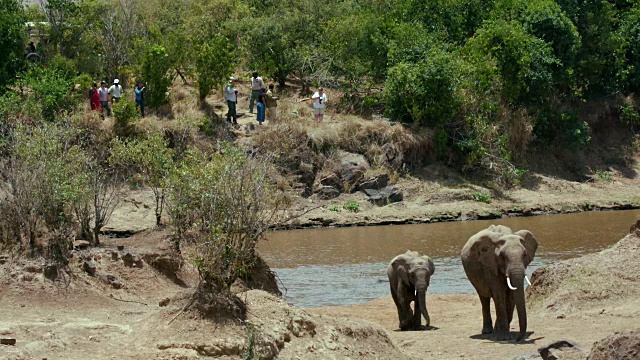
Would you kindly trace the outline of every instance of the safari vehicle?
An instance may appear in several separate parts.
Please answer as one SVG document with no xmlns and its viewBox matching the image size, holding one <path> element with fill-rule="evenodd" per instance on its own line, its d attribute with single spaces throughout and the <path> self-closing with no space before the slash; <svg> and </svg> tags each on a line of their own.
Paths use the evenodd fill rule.
<svg viewBox="0 0 640 360">
<path fill-rule="evenodd" d="M 27 32 L 29 35 L 29 45 L 26 49 L 26 59 L 32 61 L 39 61 L 45 56 L 44 49 L 49 42 L 49 34 L 50 24 L 47 22 L 26 22 L 25 24 Z M 34 44 L 32 48 L 31 44 Z"/>
</svg>

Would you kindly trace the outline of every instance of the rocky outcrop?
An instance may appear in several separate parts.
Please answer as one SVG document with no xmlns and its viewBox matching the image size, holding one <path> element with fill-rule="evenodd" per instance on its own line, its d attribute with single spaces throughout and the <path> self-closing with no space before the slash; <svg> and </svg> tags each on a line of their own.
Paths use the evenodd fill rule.
<svg viewBox="0 0 640 360">
<path fill-rule="evenodd" d="M 386 187 L 379 190 L 372 189 L 368 189 L 364 190 L 365 194 L 368 196 L 368 200 L 375 205 L 380 206 L 384 206 L 396 202 L 403 201 L 403 194 L 397 188 L 393 187 Z"/>
<path fill-rule="evenodd" d="M 594 344 L 592 348 L 591 353 L 586 360 L 633 360 L 640 359 L 640 329 L 638 329 L 634 331 L 616 333 Z"/>
</svg>

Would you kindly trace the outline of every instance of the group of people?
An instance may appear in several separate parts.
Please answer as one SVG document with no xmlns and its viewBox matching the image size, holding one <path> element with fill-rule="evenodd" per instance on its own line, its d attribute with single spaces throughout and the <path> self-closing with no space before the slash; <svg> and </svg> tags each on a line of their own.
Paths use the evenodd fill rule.
<svg viewBox="0 0 640 360">
<path fill-rule="evenodd" d="M 101 111 L 104 116 L 105 110 L 108 117 L 111 117 L 111 105 L 119 102 L 122 96 L 124 96 L 124 91 L 118 79 L 113 79 L 113 85 L 108 88 L 106 81 L 101 81 L 99 89 L 97 83 L 94 83 L 92 88 L 89 92 L 90 106 L 92 110 Z M 134 90 L 136 106 L 139 110 L 143 118 L 145 115 L 145 99 L 146 89 L 140 80 Z"/>
<path fill-rule="evenodd" d="M 266 88 L 264 82 L 257 72 L 253 72 L 251 80 L 251 91 L 249 105 L 249 113 L 254 114 L 254 104 L 257 109 L 257 121 L 261 126 L 267 118 L 271 124 L 277 122 L 277 102 L 280 98 L 274 95 L 274 85 L 270 84 Z M 231 76 L 227 85 L 224 90 L 224 97 L 228 106 L 227 121 L 233 124 L 237 124 L 237 108 L 238 90 L 236 89 L 237 79 Z M 319 88 L 309 100 L 313 100 L 314 120 L 316 124 L 322 121 L 326 107 L 327 97 L 322 88 Z"/>
</svg>

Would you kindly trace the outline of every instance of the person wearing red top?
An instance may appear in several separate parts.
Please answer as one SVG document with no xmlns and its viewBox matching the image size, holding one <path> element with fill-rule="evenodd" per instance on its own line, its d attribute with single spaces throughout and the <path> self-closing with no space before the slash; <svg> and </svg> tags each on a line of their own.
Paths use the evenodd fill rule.
<svg viewBox="0 0 640 360">
<path fill-rule="evenodd" d="M 95 84 L 94 82 L 93 87 L 90 91 L 90 102 L 91 110 L 94 110 L 99 111 L 101 107 L 100 104 L 100 98 L 98 92 L 98 87 L 96 83 Z"/>
</svg>

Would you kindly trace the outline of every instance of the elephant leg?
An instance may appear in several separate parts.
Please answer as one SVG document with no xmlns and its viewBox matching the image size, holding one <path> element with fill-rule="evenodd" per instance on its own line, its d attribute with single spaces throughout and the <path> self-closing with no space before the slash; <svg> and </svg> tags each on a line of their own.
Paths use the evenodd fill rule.
<svg viewBox="0 0 640 360">
<path fill-rule="evenodd" d="M 484 297 L 480 295 L 480 299 L 482 307 L 483 323 L 482 334 L 488 334 L 493 333 L 493 328 L 490 308 L 490 304 L 491 298 L 489 297 Z"/>
<path fill-rule="evenodd" d="M 422 315 L 420 311 L 419 305 L 419 301 L 417 296 L 415 296 L 414 301 L 414 305 L 413 312 L 414 310 L 413 317 L 413 329 L 416 330 L 421 330 L 421 321 Z"/>
<path fill-rule="evenodd" d="M 410 304 L 412 300 L 410 294 L 407 293 L 407 287 L 400 283 L 397 290 L 397 299 L 399 306 L 398 308 L 400 317 L 400 329 L 404 331 L 407 330 L 411 330 L 413 327 L 413 315 Z"/>
<path fill-rule="evenodd" d="M 403 324 L 403 319 L 406 319 L 406 313 L 405 315 L 404 309 L 400 301 L 399 302 L 397 291 L 393 284 L 390 284 L 391 291 L 392 297 L 396 306 L 398 314 L 399 324 L 399 328 L 401 328 L 402 330 Z"/>
<path fill-rule="evenodd" d="M 509 339 L 509 329 L 507 321 L 507 307 L 506 294 L 503 292 L 493 292 L 493 296 L 494 304 L 496 312 L 496 319 L 494 327 L 495 339 L 498 340 L 505 340 Z"/>
<path fill-rule="evenodd" d="M 511 330 L 510 329 L 510 325 L 513 319 L 513 315 L 515 307 L 515 301 L 511 293 L 506 298 L 507 319 L 507 331 Z"/>
</svg>

